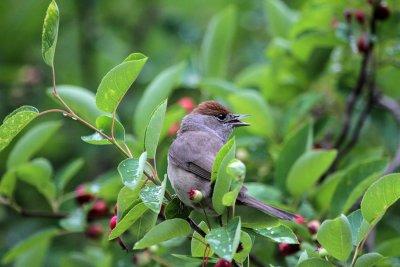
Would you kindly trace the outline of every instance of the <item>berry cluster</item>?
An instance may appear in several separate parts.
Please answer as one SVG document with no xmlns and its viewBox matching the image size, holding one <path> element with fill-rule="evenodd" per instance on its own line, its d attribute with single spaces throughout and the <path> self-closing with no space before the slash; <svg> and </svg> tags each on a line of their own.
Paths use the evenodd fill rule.
<svg viewBox="0 0 400 267">
<path fill-rule="evenodd" d="M 368 0 L 368 3 L 372 6 L 373 12 L 372 10 L 372 15 L 370 19 L 376 21 L 383 21 L 389 18 L 391 12 L 388 6 L 384 1 L 376 0 Z M 354 11 L 349 9 L 346 9 L 343 14 L 346 22 L 349 26 L 352 22 L 354 16 L 355 21 L 362 27 L 360 28 L 365 29 L 365 25 L 368 20 L 366 13 L 362 10 L 359 9 Z M 366 54 L 370 50 L 371 46 L 371 38 L 367 32 L 362 32 L 359 36 L 357 40 L 357 47 L 358 51 L 362 54 Z"/>
<path fill-rule="evenodd" d="M 91 193 L 87 191 L 84 185 L 79 185 L 75 190 L 75 198 L 76 202 L 80 205 L 84 205 L 92 203 L 90 208 L 87 214 L 87 221 L 91 223 L 87 228 L 85 234 L 89 237 L 95 239 L 101 237 L 104 232 L 102 225 L 95 222 L 93 222 L 97 220 L 106 217 L 109 213 L 109 209 L 106 202 L 102 199 L 98 199 Z"/>
</svg>

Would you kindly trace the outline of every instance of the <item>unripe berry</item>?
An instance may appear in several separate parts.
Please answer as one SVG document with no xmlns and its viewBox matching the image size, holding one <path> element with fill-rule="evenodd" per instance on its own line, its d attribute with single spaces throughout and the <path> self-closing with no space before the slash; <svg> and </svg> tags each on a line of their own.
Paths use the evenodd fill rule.
<svg viewBox="0 0 400 267">
<path fill-rule="evenodd" d="M 179 100 L 178 99 L 178 104 L 183 108 L 185 109 L 187 113 L 189 113 L 194 109 L 195 105 L 195 104 L 192 98 L 190 97 L 184 97 Z"/>
<path fill-rule="evenodd" d="M 343 14 L 345 19 L 347 23 L 351 23 L 353 12 L 351 10 L 347 9 L 346 9 Z"/>
<path fill-rule="evenodd" d="M 361 10 L 356 10 L 354 13 L 354 15 L 356 19 L 360 24 L 364 24 L 365 22 L 366 17 L 364 12 Z"/>
<path fill-rule="evenodd" d="M 94 196 L 90 193 L 87 192 L 84 185 L 82 184 L 75 189 L 75 198 L 78 203 L 79 204 L 81 205 L 91 201 L 94 199 Z"/>
<path fill-rule="evenodd" d="M 313 235 L 317 233 L 320 226 L 320 222 L 317 220 L 313 220 L 307 223 L 307 227 L 310 233 L 311 234 Z"/>
<path fill-rule="evenodd" d="M 117 216 L 115 215 L 113 216 L 112 216 L 109 222 L 109 228 L 112 230 L 116 227 L 117 223 Z"/>
<path fill-rule="evenodd" d="M 200 202 L 203 198 L 203 196 L 202 192 L 196 189 L 193 188 L 192 187 L 188 193 L 188 196 L 191 201 L 195 203 L 196 203 Z"/>
<path fill-rule="evenodd" d="M 87 229 L 85 233 L 88 237 L 95 239 L 100 237 L 103 233 L 103 228 L 102 226 L 98 224 L 93 224 L 95 225 L 90 225 Z"/>
<path fill-rule="evenodd" d="M 382 21 L 387 19 L 390 15 L 390 10 L 386 3 L 380 3 L 375 9 L 374 14 L 375 18 Z"/>
<path fill-rule="evenodd" d="M 296 214 L 295 217 L 294 221 L 298 224 L 304 224 L 305 220 L 304 217 L 298 214 Z"/>
<path fill-rule="evenodd" d="M 364 34 L 360 36 L 357 41 L 357 48 L 360 53 L 367 53 L 369 49 L 369 42 L 368 37 Z"/>
<path fill-rule="evenodd" d="M 93 219 L 94 218 L 99 218 L 107 215 L 108 213 L 108 208 L 106 203 L 102 200 L 97 200 L 93 205 L 88 214 L 89 218 Z"/>
<path fill-rule="evenodd" d="M 278 245 L 278 249 L 281 255 L 284 256 L 292 255 L 293 254 L 300 250 L 300 245 L 298 244 L 293 244 L 281 243 Z"/>
<path fill-rule="evenodd" d="M 232 266 L 231 262 L 228 261 L 224 259 L 219 259 L 215 265 L 213 266 L 216 267 L 230 267 Z"/>
</svg>

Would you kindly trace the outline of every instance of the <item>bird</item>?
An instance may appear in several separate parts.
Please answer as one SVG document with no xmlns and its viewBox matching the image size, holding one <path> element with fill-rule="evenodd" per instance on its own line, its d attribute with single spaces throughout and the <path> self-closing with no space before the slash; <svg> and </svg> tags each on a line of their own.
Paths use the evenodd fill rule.
<svg viewBox="0 0 400 267">
<path fill-rule="evenodd" d="M 211 181 L 211 174 L 213 163 L 218 152 L 221 148 L 228 140 L 235 128 L 250 125 L 242 120 L 246 115 L 234 114 L 227 108 L 218 102 L 211 100 L 201 103 L 193 110 L 183 118 L 175 139 L 170 146 L 168 153 L 168 159 L 167 174 L 173 188 L 177 196 L 185 205 L 199 210 L 202 209 L 208 214 L 216 216 L 218 215 L 213 209 L 212 202 L 213 184 Z M 248 206 L 254 208 L 274 217 L 284 220 L 295 220 L 297 215 L 266 204 L 251 196 L 247 193 L 247 189 L 243 186 L 240 191 L 235 204 Z M 203 200 L 199 203 L 194 202 L 192 194 L 194 189 L 200 192 Z"/>
</svg>

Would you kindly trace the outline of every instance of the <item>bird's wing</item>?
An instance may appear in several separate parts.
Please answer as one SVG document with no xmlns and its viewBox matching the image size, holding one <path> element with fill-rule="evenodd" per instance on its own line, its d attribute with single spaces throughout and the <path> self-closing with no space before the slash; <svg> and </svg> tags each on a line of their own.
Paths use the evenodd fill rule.
<svg viewBox="0 0 400 267">
<path fill-rule="evenodd" d="M 189 131 L 191 132 L 184 133 L 178 136 L 171 146 L 169 152 L 169 157 L 173 164 L 202 178 L 210 180 L 212 167 L 215 157 L 220 148 L 222 147 L 223 143 L 221 139 L 206 132 L 196 131 Z"/>
</svg>

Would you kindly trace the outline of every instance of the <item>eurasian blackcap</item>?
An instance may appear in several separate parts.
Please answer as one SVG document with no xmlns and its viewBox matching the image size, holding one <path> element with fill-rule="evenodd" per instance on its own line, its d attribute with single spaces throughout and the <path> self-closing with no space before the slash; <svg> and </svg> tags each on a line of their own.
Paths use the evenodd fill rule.
<svg viewBox="0 0 400 267">
<path fill-rule="evenodd" d="M 234 128 L 250 125 L 240 120 L 245 116 L 233 114 L 225 107 L 215 101 L 207 101 L 202 103 L 189 114 L 184 117 L 176 138 L 169 149 L 168 160 L 168 176 L 175 191 L 180 200 L 186 205 L 198 209 L 206 209 L 207 214 L 217 214 L 213 211 L 212 204 L 212 183 L 210 182 L 213 163 L 216 155 L 222 146 L 226 143 Z M 294 219 L 295 215 L 268 205 L 250 196 L 246 193 L 247 189 L 243 187 L 238 196 L 236 204 L 250 206 L 270 215 L 281 219 L 290 220 Z M 199 196 L 201 196 L 201 201 L 199 204 Z"/>
</svg>

